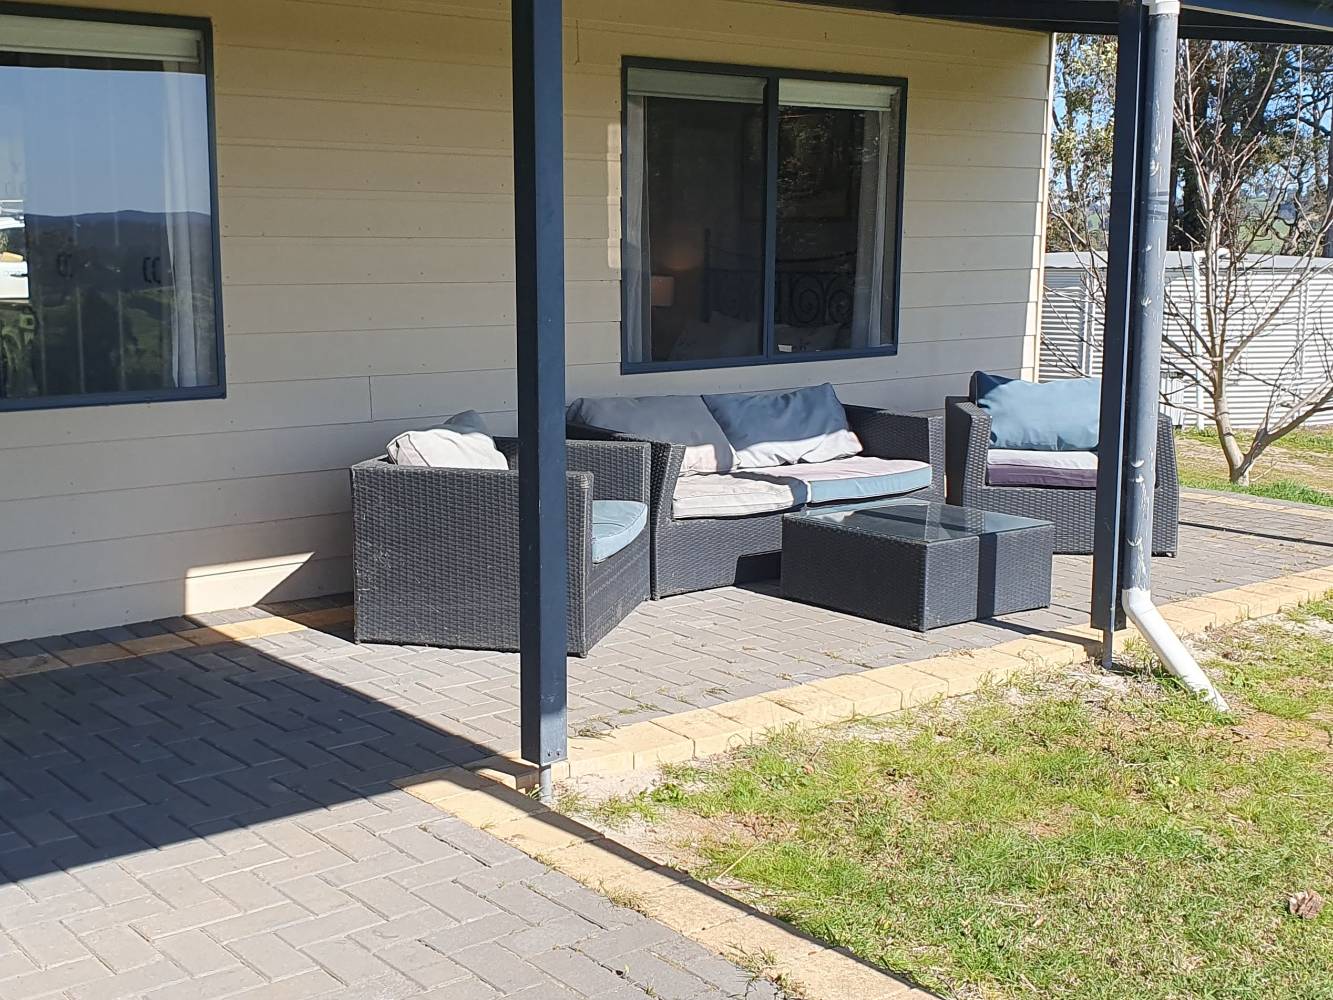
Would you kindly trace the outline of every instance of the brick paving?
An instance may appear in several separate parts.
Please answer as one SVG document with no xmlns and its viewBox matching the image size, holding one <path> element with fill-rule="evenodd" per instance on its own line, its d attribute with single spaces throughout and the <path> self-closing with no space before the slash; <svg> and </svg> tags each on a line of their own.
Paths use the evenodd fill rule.
<svg viewBox="0 0 1333 1000">
<path fill-rule="evenodd" d="M 4 1000 L 131 998 L 489 998 L 774 997 L 774 989 L 652 921 L 612 904 L 491 837 L 393 788 L 394 779 L 512 749 L 517 745 L 517 658 L 512 655 L 355 645 L 339 634 L 311 630 L 88 665 L 6 672 L 6 661 L 335 605 L 328 599 L 13 644 L 0 648 L 0 992 Z M 796 683 L 1002 641 L 1026 632 L 1085 622 L 1089 560 L 1060 557 L 1052 609 L 920 635 L 778 600 L 771 587 L 720 590 L 644 605 L 587 659 L 571 661 L 571 730 L 591 731 L 727 701 Z M 1156 562 L 1158 598 L 1175 600 L 1333 563 L 1333 523 L 1326 514 L 1273 504 L 1245 506 L 1186 496 L 1180 558 Z"/>
</svg>

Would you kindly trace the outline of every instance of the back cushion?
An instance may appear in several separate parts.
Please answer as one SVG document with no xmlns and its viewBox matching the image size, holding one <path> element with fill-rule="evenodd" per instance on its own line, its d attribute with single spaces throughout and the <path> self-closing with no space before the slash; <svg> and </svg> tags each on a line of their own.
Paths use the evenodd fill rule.
<svg viewBox="0 0 1333 1000">
<path fill-rule="evenodd" d="M 508 464 L 502 453 L 498 450 L 481 417 L 474 411 L 466 411 L 457 415 L 438 428 L 405 432 L 389 443 L 386 450 L 389 460 L 397 465 L 422 467 L 473 469 L 508 469 Z"/>
<path fill-rule="evenodd" d="M 685 475 L 727 472 L 734 467 L 735 457 L 728 440 L 700 395 L 683 396 L 618 397 L 585 398 L 576 400 L 568 409 L 568 418 L 573 422 L 618 432 L 649 440 L 686 445 L 681 473 Z"/>
<path fill-rule="evenodd" d="M 776 392 L 709 395 L 702 397 L 735 450 L 737 469 L 757 469 L 804 462 L 825 462 L 860 454 L 862 443 L 849 428 L 845 411 L 832 386 L 826 384 L 816 387 Z"/>
<path fill-rule="evenodd" d="M 991 447 L 1002 449 L 1041 451 L 1085 451 L 1094 449 L 1099 445 L 1100 379 L 1075 379 L 1035 383 L 978 372 L 973 377 L 973 391 L 976 404 L 991 416 Z"/>
</svg>

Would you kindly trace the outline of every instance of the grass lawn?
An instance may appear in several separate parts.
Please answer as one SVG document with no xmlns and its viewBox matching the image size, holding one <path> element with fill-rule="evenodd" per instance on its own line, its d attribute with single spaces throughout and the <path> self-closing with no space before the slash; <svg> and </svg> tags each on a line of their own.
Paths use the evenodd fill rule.
<svg viewBox="0 0 1333 1000">
<path fill-rule="evenodd" d="M 1228 479 L 1227 468 L 1215 435 L 1211 432 L 1183 431 L 1178 434 L 1177 445 L 1181 484 L 1188 487 L 1239 492 L 1275 499 L 1333 506 L 1333 429 L 1295 431 L 1264 453 L 1251 474 L 1251 484 L 1248 488 L 1233 486 Z M 1242 435 L 1242 444 L 1248 444 Z"/>
<path fill-rule="evenodd" d="M 1121 677 L 1062 674 L 988 690 L 900 717 L 805 733 L 788 732 L 715 761 L 668 768 L 651 788 L 605 798 L 572 792 L 566 807 L 610 827 L 633 846 L 672 861 L 818 936 L 952 998 L 1148 998 L 1333 998 L 1333 904 L 1314 920 L 1300 920 L 1286 910 L 1290 894 L 1313 889 L 1333 901 L 1333 600 L 1289 616 L 1214 634 L 1205 653 L 1233 704 L 1234 714 L 1220 717 L 1164 680 L 1140 672 Z"/>
</svg>

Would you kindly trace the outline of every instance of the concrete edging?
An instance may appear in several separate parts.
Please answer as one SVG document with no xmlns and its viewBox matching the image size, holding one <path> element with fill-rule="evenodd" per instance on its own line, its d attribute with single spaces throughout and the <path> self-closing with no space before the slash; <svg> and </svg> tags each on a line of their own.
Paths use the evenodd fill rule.
<svg viewBox="0 0 1333 1000">
<path fill-rule="evenodd" d="M 39 655 L 0 659 L 0 676 L 9 677 L 65 668 L 116 662 L 141 656 L 195 649 L 324 627 L 333 627 L 352 623 L 354 608 L 347 606 L 300 613 L 286 617 L 271 615 L 228 624 L 204 626 L 146 637 L 72 648 Z"/>
</svg>

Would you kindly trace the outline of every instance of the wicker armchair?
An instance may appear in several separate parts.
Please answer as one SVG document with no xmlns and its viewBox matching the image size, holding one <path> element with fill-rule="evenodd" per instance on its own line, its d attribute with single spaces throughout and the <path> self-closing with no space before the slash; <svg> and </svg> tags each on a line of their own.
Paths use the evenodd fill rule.
<svg viewBox="0 0 1333 1000">
<path fill-rule="evenodd" d="M 354 524 L 355 630 L 357 641 L 507 651 L 519 649 L 519 496 L 516 439 L 498 438 L 495 443 L 511 464 L 509 471 L 402 467 L 380 458 L 359 464 L 351 469 Z M 568 650 L 582 657 L 649 595 L 649 530 L 600 564 L 592 559 L 592 500 L 649 501 L 649 451 L 646 444 L 571 442 L 568 447 L 569 616 Z"/>
<path fill-rule="evenodd" d="M 652 598 L 657 599 L 671 595 L 730 586 L 742 582 L 777 578 L 780 572 L 783 512 L 740 517 L 676 519 L 673 515 L 673 500 L 684 454 L 684 445 L 651 440 L 652 475 L 649 519 L 652 537 Z M 873 408 L 844 404 L 850 428 L 859 436 L 866 456 L 918 460 L 932 465 L 932 486 L 906 495 L 914 499 L 942 500 L 944 495 L 944 428 L 942 418 L 898 414 Z M 566 427 L 571 439 L 614 441 L 642 441 L 635 437 L 571 422 Z"/>
<path fill-rule="evenodd" d="M 1056 553 L 1089 554 L 1093 551 L 1096 489 L 988 485 L 987 458 L 991 437 L 990 416 L 967 397 L 950 397 L 946 400 L 947 486 L 948 503 L 959 506 L 974 507 L 1049 521 L 1056 526 Z M 1177 554 L 1180 494 L 1173 429 L 1167 416 L 1159 414 L 1157 480 L 1154 498 L 1153 552 L 1156 556 Z"/>
</svg>

